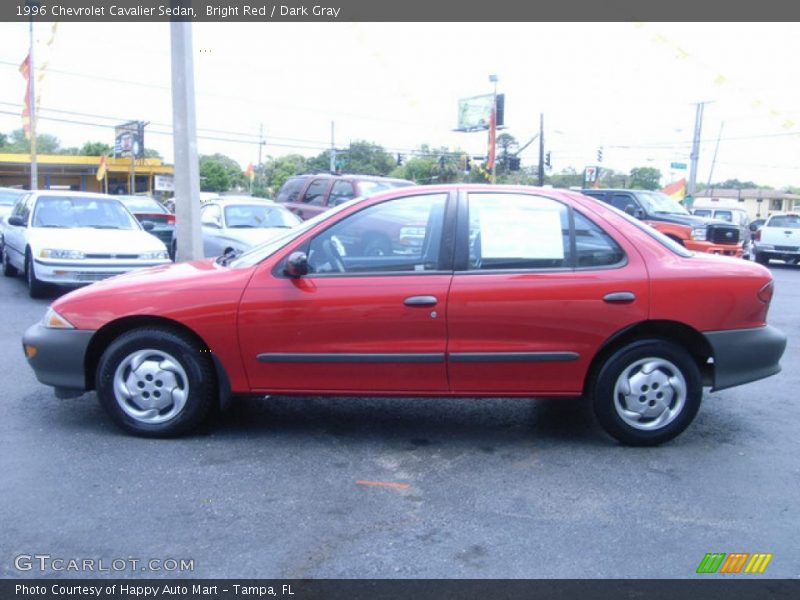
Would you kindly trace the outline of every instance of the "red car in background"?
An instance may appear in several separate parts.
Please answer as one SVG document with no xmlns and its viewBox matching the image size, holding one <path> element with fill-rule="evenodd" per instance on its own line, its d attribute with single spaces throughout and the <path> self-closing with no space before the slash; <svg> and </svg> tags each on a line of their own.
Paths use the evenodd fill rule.
<svg viewBox="0 0 800 600">
<path fill-rule="evenodd" d="M 759 265 L 726 257 L 692 253 L 620 210 L 573 192 L 522 187 L 453 185 L 399 189 L 341 205 L 241 255 L 154 268 L 117 277 L 61 297 L 23 337 L 24 351 L 38 379 L 66 397 L 94 389 L 110 416 L 125 430 L 143 436 L 179 435 L 196 427 L 224 397 L 241 394 L 490 397 L 587 397 L 605 430 L 625 444 L 652 445 L 671 439 L 687 427 L 699 409 L 704 385 L 718 391 L 778 373 L 786 336 L 766 323 L 774 283 L 768 270 Z M 413 226 L 414 242 L 377 255 L 364 252 L 358 236 L 391 222 L 398 233 Z"/>
</svg>

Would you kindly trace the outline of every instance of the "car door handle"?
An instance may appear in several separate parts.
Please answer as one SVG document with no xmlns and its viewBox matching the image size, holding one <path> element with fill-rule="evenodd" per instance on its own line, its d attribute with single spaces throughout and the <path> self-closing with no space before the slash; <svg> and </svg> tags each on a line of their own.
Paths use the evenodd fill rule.
<svg viewBox="0 0 800 600">
<path fill-rule="evenodd" d="M 603 297 L 603 301 L 609 303 L 629 303 L 635 301 L 636 297 L 635 293 L 629 292 L 613 292 L 607 294 Z"/>
<path fill-rule="evenodd" d="M 436 305 L 438 303 L 438 299 L 434 296 L 428 296 L 413 296 L 405 298 L 404 303 L 407 306 L 419 306 L 423 307 Z"/>
</svg>

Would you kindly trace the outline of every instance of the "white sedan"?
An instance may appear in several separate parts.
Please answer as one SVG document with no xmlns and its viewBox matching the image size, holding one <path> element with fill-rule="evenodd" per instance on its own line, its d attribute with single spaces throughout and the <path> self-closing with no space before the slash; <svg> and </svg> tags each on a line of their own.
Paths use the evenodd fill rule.
<svg viewBox="0 0 800 600">
<path fill-rule="evenodd" d="M 270 200 L 249 197 L 223 196 L 204 203 L 201 209 L 201 218 L 203 241 L 203 252 L 205 257 L 216 257 L 232 251 L 241 252 L 267 241 L 284 230 L 302 223 L 301 219 L 284 207 Z M 173 239 L 173 252 L 176 243 Z"/>
<path fill-rule="evenodd" d="M 50 284 L 76 286 L 93 282 L 136 269 L 170 263 L 167 250 L 163 243 L 147 231 L 120 202 L 111 196 L 81 192 L 57 191 L 37 191 L 25 195 L 16 204 L 2 226 L 2 268 L 4 276 L 13 277 L 19 272 L 25 273 L 31 297 L 38 297 L 46 293 Z"/>
</svg>

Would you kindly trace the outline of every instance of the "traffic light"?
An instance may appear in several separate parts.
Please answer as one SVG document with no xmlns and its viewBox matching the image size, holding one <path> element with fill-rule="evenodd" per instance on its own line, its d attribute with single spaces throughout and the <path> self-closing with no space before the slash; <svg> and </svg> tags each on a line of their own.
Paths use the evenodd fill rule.
<svg viewBox="0 0 800 600">
<path fill-rule="evenodd" d="M 439 166 L 442 171 L 445 167 L 445 158 L 444 156 L 440 156 L 439 159 Z"/>
<path fill-rule="evenodd" d="M 518 171 L 520 170 L 520 166 L 521 160 L 519 157 L 515 156 L 511 156 L 510 158 L 509 156 L 509 170 L 512 171 Z"/>
<path fill-rule="evenodd" d="M 603 160 L 603 148 L 604 147 L 600 146 L 597 151 L 597 160 L 598 162 L 602 162 Z"/>
<path fill-rule="evenodd" d="M 551 168 L 551 153 L 552 152 L 548 151 L 545 156 L 545 165 L 547 168 Z"/>
<path fill-rule="evenodd" d="M 471 157 L 466 155 L 465 160 L 465 166 L 464 171 L 466 172 L 470 172 L 471 170 Z"/>
<path fill-rule="evenodd" d="M 396 162 L 397 166 L 402 166 L 403 162 L 403 156 L 399 153 L 397 153 L 397 160 Z"/>
</svg>

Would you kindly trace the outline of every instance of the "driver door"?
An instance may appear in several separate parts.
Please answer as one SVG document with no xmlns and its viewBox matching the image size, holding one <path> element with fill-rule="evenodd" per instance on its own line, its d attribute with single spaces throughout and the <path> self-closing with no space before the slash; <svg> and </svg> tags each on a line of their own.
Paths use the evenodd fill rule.
<svg viewBox="0 0 800 600">
<path fill-rule="evenodd" d="M 295 279 L 284 275 L 282 262 L 274 270 L 257 270 L 241 299 L 239 318 L 239 341 L 251 389 L 262 392 L 330 392 L 414 394 L 447 391 L 448 385 L 445 359 L 446 341 L 446 300 L 452 277 L 452 242 L 453 224 L 447 207 L 452 205 L 447 193 L 418 193 L 372 205 L 339 220 L 298 248 L 308 255 L 309 274 Z"/>
</svg>

